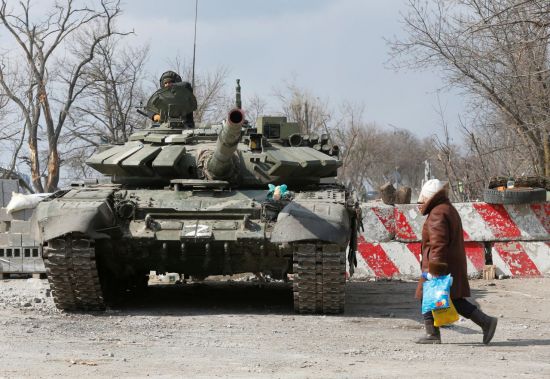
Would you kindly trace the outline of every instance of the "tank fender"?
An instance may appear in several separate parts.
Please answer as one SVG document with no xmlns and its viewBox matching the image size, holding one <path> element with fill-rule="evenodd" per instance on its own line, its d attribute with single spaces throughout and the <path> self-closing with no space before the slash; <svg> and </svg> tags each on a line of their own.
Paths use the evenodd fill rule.
<svg viewBox="0 0 550 379">
<path fill-rule="evenodd" d="M 109 238 L 109 235 L 100 230 L 114 226 L 116 219 L 107 201 L 63 201 L 63 199 L 53 199 L 55 200 L 40 203 L 33 214 L 31 221 L 32 228 L 31 232 L 35 240 L 42 242 L 62 236 L 71 233 L 83 233 L 94 239 L 98 239 Z"/>
<path fill-rule="evenodd" d="M 349 214 L 345 206 L 341 204 L 331 203 L 303 202 L 292 201 L 281 210 L 271 235 L 271 242 L 276 243 L 286 243 L 310 240 L 319 240 L 331 243 L 335 243 L 344 247 L 348 245 L 351 233 L 350 218 Z"/>
</svg>

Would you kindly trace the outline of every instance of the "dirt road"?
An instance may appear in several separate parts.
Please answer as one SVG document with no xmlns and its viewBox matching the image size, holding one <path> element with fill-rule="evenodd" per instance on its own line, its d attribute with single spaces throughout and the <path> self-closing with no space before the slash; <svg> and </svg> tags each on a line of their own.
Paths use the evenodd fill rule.
<svg viewBox="0 0 550 379">
<path fill-rule="evenodd" d="M 380 378 L 409 377 L 550 377 L 550 278 L 526 280 L 472 281 L 474 297 L 486 312 L 501 317 L 494 341 L 489 347 L 480 343 L 482 337 L 476 326 L 467 319 L 441 331 L 444 345 L 418 346 L 411 341 L 422 333 L 418 303 L 413 298 L 414 282 L 353 282 L 348 285 L 346 314 L 339 316 L 299 316 L 292 314 L 290 290 L 281 283 L 268 284 L 263 289 L 250 282 L 216 283 L 151 288 L 142 299 L 129 299 L 119 307 L 100 314 L 64 314 L 54 309 L 51 297 L 47 297 L 47 280 L 0 280 L 0 377 L 98 377 L 102 376 L 133 377 L 220 377 L 333 378 L 358 377 Z"/>
</svg>

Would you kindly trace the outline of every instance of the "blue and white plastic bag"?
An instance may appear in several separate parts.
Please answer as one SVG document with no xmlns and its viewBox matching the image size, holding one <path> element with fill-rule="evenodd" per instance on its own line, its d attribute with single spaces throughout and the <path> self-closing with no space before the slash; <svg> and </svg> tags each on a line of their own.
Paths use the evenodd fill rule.
<svg viewBox="0 0 550 379">
<path fill-rule="evenodd" d="M 441 276 L 422 275 L 426 279 L 423 283 L 422 313 L 426 313 L 435 310 L 449 308 L 451 303 L 450 300 L 450 290 L 453 280 L 452 276 L 450 274 Z"/>
</svg>

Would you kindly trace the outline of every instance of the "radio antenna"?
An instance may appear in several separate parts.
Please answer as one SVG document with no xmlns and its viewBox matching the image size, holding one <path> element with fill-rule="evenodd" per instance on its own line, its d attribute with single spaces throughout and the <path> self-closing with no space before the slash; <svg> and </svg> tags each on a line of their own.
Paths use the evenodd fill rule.
<svg viewBox="0 0 550 379">
<path fill-rule="evenodd" d="M 194 31 L 194 44 L 193 49 L 192 70 L 192 88 L 194 88 L 195 84 L 195 65 L 196 49 L 196 45 L 197 25 L 198 5 L 198 0 L 196 0 L 195 3 L 195 10 Z"/>
</svg>

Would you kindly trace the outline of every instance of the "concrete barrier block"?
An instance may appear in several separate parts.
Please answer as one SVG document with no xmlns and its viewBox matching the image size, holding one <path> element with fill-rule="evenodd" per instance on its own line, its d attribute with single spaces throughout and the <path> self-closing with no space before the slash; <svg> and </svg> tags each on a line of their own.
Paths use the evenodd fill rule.
<svg viewBox="0 0 550 379">
<path fill-rule="evenodd" d="M 421 274 L 419 261 L 420 243 L 414 243 L 407 244 L 396 242 L 371 243 L 361 240 L 358 245 L 358 254 L 357 258 L 358 264 L 354 276 L 356 278 L 366 278 L 370 277 L 379 278 L 418 278 Z"/>
<path fill-rule="evenodd" d="M 480 203 L 460 203 L 455 205 L 461 216 L 465 233 L 465 239 L 479 241 L 525 241 L 550 240 L 550 231 L 546 229 L 545 225 L 550 218 L 550 207 L 544 204 L 517 204 L 509 205 L 491 204 L 479 202 Z"/>
<path fill-rule="evenodd" d="M 364 230 L 360 232 L 362 237 L 368 242 L 387 242 L 393 240 L 395 233 L 394 211 L 394 207 L 390 205 L 386 205 L 380 202 L 374 202 L 370 203 L 362 203 L 361 206 L 363 226 Z"/>
<path fill-rule="evenodd" d="M 25 209 L 24 212 L 24 220 L 30 221 L 29 220 L 31 219 L 34 212 L 34 209 Z"/>
<path fill-rule="evenodd" d="M 421 243 L 417 242 L 404 243 L 395 241 L 378 243 L 374 243 L 368 242 L 361 238 L 358 245 L 358 265 L 354 275 L 357 278 L 419 278 L 421 273 L 420 263 L 421 261 Z M 469 277 L 479 277 L 482 273 L 485 266 L 485 249 L 483 243 L 473 242 L 467 242 L 465 245 L 467 260 L 467 272 Z"/>
<path fill-rule="evenodd" d="M 8 214 L 5 207 L 1 207 L 3 208 L 0 208 L 0 221 L 7 221 L 16 220 L 29 221 L 34 213 L 34 209 L 26 209 L 13 212 L 10 214 Z"/>
<path fill-rule="evenodd" d="M 21 270 L 22 273 L 31 273 L 35 272 L 35 263 L 33 259 L 28 259 L 24 258 L 22 261 Z"/>
<path fill-rule="evenodd" d="M 11 213 L 12 220 L 25 220 L 25 210 L 20 210 Z"/>
<path fill-rule="evenodd" d="M 11 200 L 12 193 L 10 191 L 9 193 L 3 192 L 2 195 L 2 206 L 5 207 L 8 205 L 10 200 Z"/>
<path fill-rule="evenodd" d="M 30 234 L 26 233 L 24 234 L 22 234 L 22 246 L 29 247 L 39 246 L 39 242 L 34 240 L 34 239 Z"/>
<path fill-rule="evenodd" d="M 512 277 L 537 277 L 550 275 L 550 242 L 546 241 L 542 242 L 506 241 L 508 242 L 495 242 L 492 247 L 492 259 L 493 263 L 496 267 L 496 275 L 504 275 Z"/>
<path fill-rule="evenodd" d="M 41 258 L 34 258 L 34 273 L 46 273 L 45 265 L 43 259 Z"/>
<path fill-rule="evenodd" d="M 22 272 L 23 264 L 23 260 L 21 256 L 17 257 L 8 258 L 9 264 L 9 268 L 7 272 L 10 273 L 20 273 Z"/>
<path fill-rule="evenodd" d="M 13 215 L 8 214 L 6 209 L 5 207 L 1 207 L 0 210 L 0 221 L 10 221 L 13 219 L 12 216 Z"/>
<path fill-rule="evenodd" d="M 395 239 L 399 241 L 408 242 L 416 242 L 421 240 L 422 228 L 426 217 L 422 215 L 418 204 L 404 204 L 395 206 Z"/>
<path fill-rule="evenodd" d="M 2 179 L 1 182 L 2 192 L 5 193 L 9 193 L 11 197 L 11 192 L 20 192 L 19 189 L 18 181 L 17 180 L 9 179 Z"/>
<path fill-rule="evenodd" d="M 20 233 L 13 233 L 9 232 L 11 233 L 7 233 L 8 239 L 8 245 L 14 247 L 18 247 L 22 246 L 22 234 Z"/>
<path fill-rule="evenodd" d="M 30 232 L 30 224 L 28 221 L 18 220 L 13 220 L 11 223 L 10 233 L 14 233 L 29 234 Z"/>
<path fill-rule="evenodd" d="M 550 241 L 550 203 L 506 205 L 491 204 L 480 202 L 472 203 L 453 203 L 462 220 L 465 241 Z M 412 204 L 408 205 L 395 205 L 395 240 L 405 242 L 417 242 L 421 240 L 421 233 L 425 218 L 421 213 L 418 205 Z"/>
</svg>

